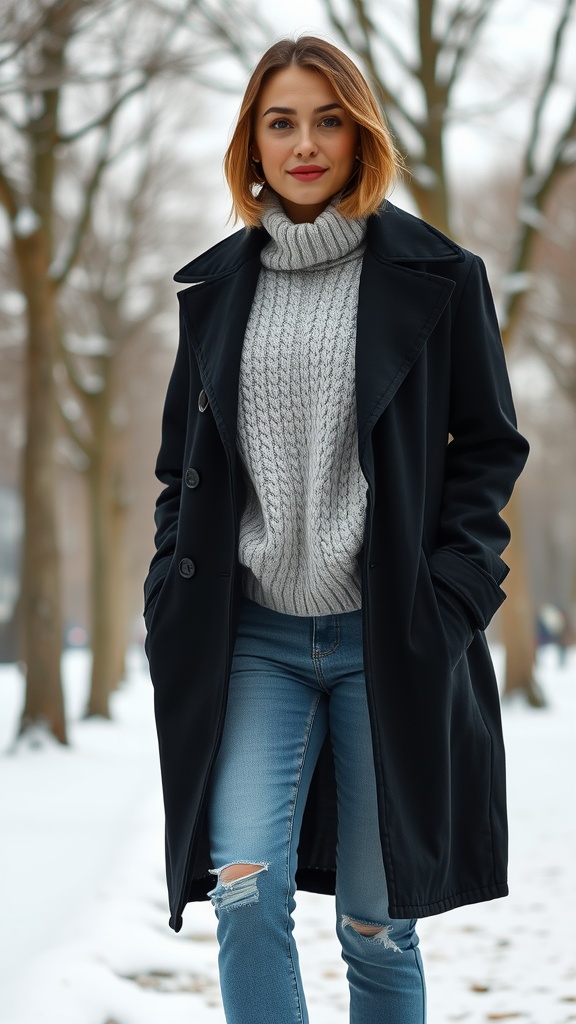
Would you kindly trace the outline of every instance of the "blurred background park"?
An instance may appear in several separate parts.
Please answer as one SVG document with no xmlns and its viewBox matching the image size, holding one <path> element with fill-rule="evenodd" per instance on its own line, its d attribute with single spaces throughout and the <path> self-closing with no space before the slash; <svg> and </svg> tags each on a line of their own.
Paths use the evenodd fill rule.
<svg viewBox="0 0 576 1024">
<path fill-rule="evenodd" d="M 163 397 L 177 338 L 174 270 L 232 229 L 220 163 L 246 76 L 265 46 L 282 35 L 316 30 L 342 46 L 361 64 L 381 99 L 408 170 L 392 199 L 478 252 L 487 263 L 504 337 L 521 427 L 532 443 L 531 460 L 506 515 L 514 527 L 506 601 L 493 629 L 506 648 L 506 693 L 518 693 L 535 706 L 544 701 L 533 672 L 536 643 L 548 639 L 571 643 L 576 607 L 576 289 L 576 2 L 567 0 L 309 0 L 303 4 L 239 0 L 3 0 L 0 19 L 0 427 L 0 659 L 24 667 L 27 691 L 18 730 L 43 728 L 66 743 L 66 709 L 62 698 L 61 655 L 64 646 L 88 644 L 94 657 L 86 714 L 108 716 L 110 695 L 123 677 L 127 646 L 142 640 L 141 587 L 153 546 L 154 465 Z"/>
<path fill-rule="evenodd" d="M 573 828 L 576 652 L 576 0 L 0 0 L 0 752 L 0 803 L 6 822 L 0 865 L 5 975 L 54 939 L 59 925 L 93 889 L 114 849 L 131 836 L 120 875 L 99 889 L 104 904 L 86 914 L 92 929 L 74 973 L 69 968 L 72 947 L 35 968 L 17 1024 L 219 1021 L 214 940 L 206 941 L 208 907 L 199 908 L 188 927 L 194 950 L 167 936 L 161 810 L 149 683 L 143 658 L 142 584 L 153 549 L 154 470 L 163 400 L 177 342 L 177 305 L 172 274 L 234 228 L 220 165 L 247 76 L 264 49 L 281 35 L 320 33 L 345 49 L 362 67 L 382 102 L 407 168 L 391 199 L 481 254 L 487 265 L 505 344 L 521 430 L 531 440 L 531 456 L 506 515 L 513 529 L 505 602 L 489 631 L 507 714 L 515 898 L 428 922 L 431 976 L 439 975 L 431 1021 L 519 1018 L 544 1024 L 575 1020 L 576 981 L 567 934 Z M 330 946 L 314 1019 L 331 1024 L 345 1018 L 343 988 L 328 994 L 337 952 Z M 135 1002 L 122 985 L 157 991 L 163 985 L 204 1001 L 191 1018 L 188 1005 Z M 322 963 L 326 913 L 303 899 L 304 928 Z M 468 1001 L 493 999 L 492 1011 L 478 1016 Z M 172 981 L 192 959 L 197 973 Z M 532 939 L 546 934 L 547 957 Z"/>
</svg>

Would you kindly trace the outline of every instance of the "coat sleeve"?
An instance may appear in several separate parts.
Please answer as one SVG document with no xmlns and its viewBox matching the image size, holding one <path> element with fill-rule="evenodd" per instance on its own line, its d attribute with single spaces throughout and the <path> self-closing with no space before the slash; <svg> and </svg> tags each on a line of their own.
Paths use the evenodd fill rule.
<svg viewBox="0 0 576 1024">
<path fill-rule="evenodd" d="M 190 387 L 190 366 L 186 334 L 181 320 L 179 344 L 175 362 L 168 386 L 163 413 L 161 445 L 156 464 L 156 475 L 160 482 L 165 485 L 157 500 L 155 514 L 156 531 L 155 536 L 155 551 L 144 586 L 144 611 L 145 617 L 166 576 L 175 549 L 180 506 Z"/>
<path fill-rule="evenodd" d="M 509 528 L 499 514 L 507 503 L 528 455 L 528 443 L 518 431 L 502 343 L 493 302 L 483 262 L 474 255 L 454 318 L 452 336 L 449 430 L 452 438 L 447 446 L 438 542 L 430 560 L 430 568 L 451 646 L 464 650 L 477 628 L 484 629 L 506 596 L 500 586 L 509 570 L 500 556 L 509 541 Z"/>
</svg>

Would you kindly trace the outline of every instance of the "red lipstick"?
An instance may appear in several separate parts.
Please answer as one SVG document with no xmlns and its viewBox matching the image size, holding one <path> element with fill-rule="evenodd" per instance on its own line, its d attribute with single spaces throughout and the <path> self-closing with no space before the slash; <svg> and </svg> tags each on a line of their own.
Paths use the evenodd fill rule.
<svg viewBox="0 0 576 1024">
<path fill-rule="evenodd" d="M 317 165 L 301 165 L 291 169 L 288 173 L 294 178 L 303 182 L 309 182 L 318 180 L 326 171 L 328 169 Z"/>
</svg>

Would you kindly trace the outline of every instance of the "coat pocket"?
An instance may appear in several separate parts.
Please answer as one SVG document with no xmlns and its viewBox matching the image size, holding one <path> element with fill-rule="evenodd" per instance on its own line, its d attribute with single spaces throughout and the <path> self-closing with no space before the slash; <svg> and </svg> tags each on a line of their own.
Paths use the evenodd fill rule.
<svg viewBox="0 0 576 1024">
<path fill-rule="evenodd" d="M 157 605 L 159 596 L 167 577 L 172 560 L 173 555 L 167 555 L 154 564 L 149 573 L 144 585 L 145 601 L 143 614 L 147 631 L 149 634 L 151 628 L 152 622 Z"/>
<path fill-rule="evenodd" d="M 451 671 L 457 666 L 473 639 L 476 631 L 459 596 L 449 585 L 432 573 L 428 559 L 422 548 L 421 553 L 421 562 L 424 568 L 428 590 L 428 601 L 434 605 L 431 610 L 436 626 L 436 630 L 444 649 Z"/>
<path fill-rule="evenodd" d="M 432 553 L 428 561 L 434 586 L 439 592 L 443 587 L 450 600 L 459 604 L 466 612 L 477 629 L 485 630 L 506 596 L 500 585 L 508 572 L 508 568 L 501 558 L 493 553 L 492 558 L 497 578 L 466 555 L 447 548 L 439 548 Z"/>
<path fill-rule="evenodd" d="M 456 667 L 470 645 L 476 632 L 471 623 L 469 617 L 457 596 L 452 590 L 437 579 L 432 580 L 442 628 L 452 670 Z"/>
</svg>

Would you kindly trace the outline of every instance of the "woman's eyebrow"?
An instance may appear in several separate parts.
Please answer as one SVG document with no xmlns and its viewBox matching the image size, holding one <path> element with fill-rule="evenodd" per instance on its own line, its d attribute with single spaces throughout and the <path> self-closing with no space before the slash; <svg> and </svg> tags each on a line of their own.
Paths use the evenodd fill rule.
<svg viewBox="0 0 576 1024">
<path fill-rule="evenodd" d="M 281 107 L 270 107 L 262 116 L 264 117 L 271 113 L 289 114 L 294 115 L 298 113 L 294 108 Z M 340 103 L 330 103 L 314 109 L 312 114 L 319 114 L 319 113 L 334 109 L 343 109 Z"/>
</svg>

